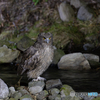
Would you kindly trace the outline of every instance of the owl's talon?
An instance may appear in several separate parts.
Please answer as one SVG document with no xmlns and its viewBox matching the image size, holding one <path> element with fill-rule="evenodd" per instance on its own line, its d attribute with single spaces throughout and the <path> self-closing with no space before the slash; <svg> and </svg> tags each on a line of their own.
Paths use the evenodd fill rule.
<svg viewBox="0 0 100 100">
<path fill-rule="evenodd" d="M 33 79 L 32 81 L 42 81 L 47 80 L 45 78 L 41 77 L 37 77 L 37 79 Z"/>
</svg>

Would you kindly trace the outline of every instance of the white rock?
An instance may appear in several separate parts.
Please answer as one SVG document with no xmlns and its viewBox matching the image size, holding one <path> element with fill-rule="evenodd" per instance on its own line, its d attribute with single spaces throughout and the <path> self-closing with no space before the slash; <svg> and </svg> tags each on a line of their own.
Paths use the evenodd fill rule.
<svg viewBox="0 0 100 100">
<path fill-rule="evenodd" d="M 8 87 L 2 79 L 0 79 L 0 99 L 2 99 L 7 98 L 9 94 L 9 90 Z"/>
<path fill-rule="evenodd" d="M 61 57 L 60 61 L 58 63 L 58 68 L 61 69 L 78 69 L 76 70 L 90 69 L 91 68 L 88 61 L 86 60 L 82 53 L 71 53 L 73 54 L 68 54 Z"/>
<path fill-rule="evenodd" d="M 35 87 L 30 87 L 29 90 L 31 94 L 35 94 L 40 92 L 44 89 L 42 87 L 38 86 L 33 86 Z"/>
<path fill-rule="evenodd" d="M 15 88 L 13 87 L 9 87 L 9 94 L 10 96 L 14 94 L 15 92 Z"/>
<path fill-rule="evenodd" d="M 92 61 L 99 62 L 99 56 L 92 54 L 83 54 L 84 57 L 88 60 Z"/>
<path fill-rule="evenodd" d="M 62 2 L 58 7 L 59 14 L 62 21 L 67 21 L 67 22 L 74 19 L 74 11 L 70 5 L 65 2 Z"/>
<path fill-rule="evenodd" d="M 82 0 L 71 0 L 70 3 L 72 5 L 76 8 L 78 8 L 85 4 Z"/>
<path fill-rule="evenodd" d="M 78 19 L 86 21 L 86 20 L 90 20 L 93 16 L 93 14 L 89 12 L 87 7 L 85 6 L 81 6 L 78 11 L 77 17 Z"/>
</svg>

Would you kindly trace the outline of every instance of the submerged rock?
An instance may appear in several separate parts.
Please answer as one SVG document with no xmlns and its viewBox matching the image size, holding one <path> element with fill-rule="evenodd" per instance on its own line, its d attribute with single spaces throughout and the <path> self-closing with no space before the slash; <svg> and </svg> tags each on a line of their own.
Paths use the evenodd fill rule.
<svg viewBox="0 0 100 100">
<path fill-rule="evenodd" d="M 68 21 L 66 22 L 71 21 L 74 19 L 74 11 L 70 5 L 65 2 L 62 2 L 58 7 L 59 14 L 62 21 Z"/>
<path fill-rule="evenodd" d="M 9 90 L 8 87 L 5 82 L 1 79 L 0 80 L 0 99 L 2 99 L 7 98 L 9 94 Z"/>
<path fill-rule="evenodd" d="M 61 69 L 74 70 L 72 69 L 77 70 L 83 70 L 83 69 L 87 70 L 91 68 L 89 64 L 89 63 L 82 54 L 83 53 L 71 53 L 73 54 L 68 54 L 63 56 L 58 63 L 58 68 Z"/>
<path fill-rule="evenodd" d="M 78 11 L 77 17 L 78 19 L 86 21 L 86 20 L 90 20 L 93 16 L 93 14 L 89 12 L 88 8 L 85 6 L 81 6 L 79 10 Z"/>
<path fill-rule="evenodd" d="M 4 47 L 0 47 L 0 63 L 10 63 L 11 62 L 18 57 L 20 52 L 17 50 L 12 50 L 7 47 L 8 46 L 2 46 Z"/>
</svg>

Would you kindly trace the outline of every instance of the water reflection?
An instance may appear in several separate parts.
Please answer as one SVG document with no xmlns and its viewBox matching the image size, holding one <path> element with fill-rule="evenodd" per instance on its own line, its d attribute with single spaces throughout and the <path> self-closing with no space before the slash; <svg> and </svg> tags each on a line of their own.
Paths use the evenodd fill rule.
<svg viewBox="0 0 100 100">
<path fill-rule="evenodd" d="M 54 66 L 51 66 L 42 76 L 46 78 L 47 80 L 52 79 L 61 79 L 61 80 L 63 84 L 67 84 L 71 86 L 72 86 L 72 87 L 74 90 L 80 92 L 78 91 L 83 92 L 83 91 L 86 92 L 90 92 L 88 91 L 92 92 L 90 91 L 95 92 L 100 92 L 100 70 L 96 71 L 97 70 L 83 71 L 68 71 L 56 69 L 58 68 Z M 10 64 L 1 64 L 0 67 L 0 78 L 4 80 L 8 85 L 9 86 L 11 86 L 17 84 L 17 83 L 20 78 L 21 77 L 17 75 L 16 71 L 15 66 L 11 66 Z M 26 78 L 26 73 L 24 77 L 23 77 L 21 81 L 21 85 L 27 85 L 28 81 L 27 76 Z"/>
</svg>

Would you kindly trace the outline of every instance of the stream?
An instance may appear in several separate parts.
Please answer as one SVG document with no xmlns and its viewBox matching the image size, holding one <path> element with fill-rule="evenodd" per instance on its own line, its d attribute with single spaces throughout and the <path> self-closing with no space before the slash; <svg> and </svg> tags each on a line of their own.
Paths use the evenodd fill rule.
<svg viewBox="0 0 100 100">
<path fill-rule="evenodd" d="M 65 84 L 69 85 L 77 92 L 99 92 L 100 94 L 100 70 L 96 70 L 82 71 L 77 71 L 73 70 L 75 71 L 69 70 L 71 71 L 67 70 L 60 70 L 55 66 L 50 66 L 47 70 L 47 71 L 42 74 L 42 77 L 46 78 L 47 80 L 54 79 L 61 79 L 62 83 Z M 0 69 L 1 67 L 0 74 L 0 78 L 4 80 L 8 86 L 15 86 L 20 78 L 21 77 L 17 75 L 15 66 L 14 66 L 10 64 L 0 64 Z M 27 86 L 29 80 L 28 79 L 26 76 L 26 73 L 21 80 L 20 85 L 24 85 Z"/>
</svg>

